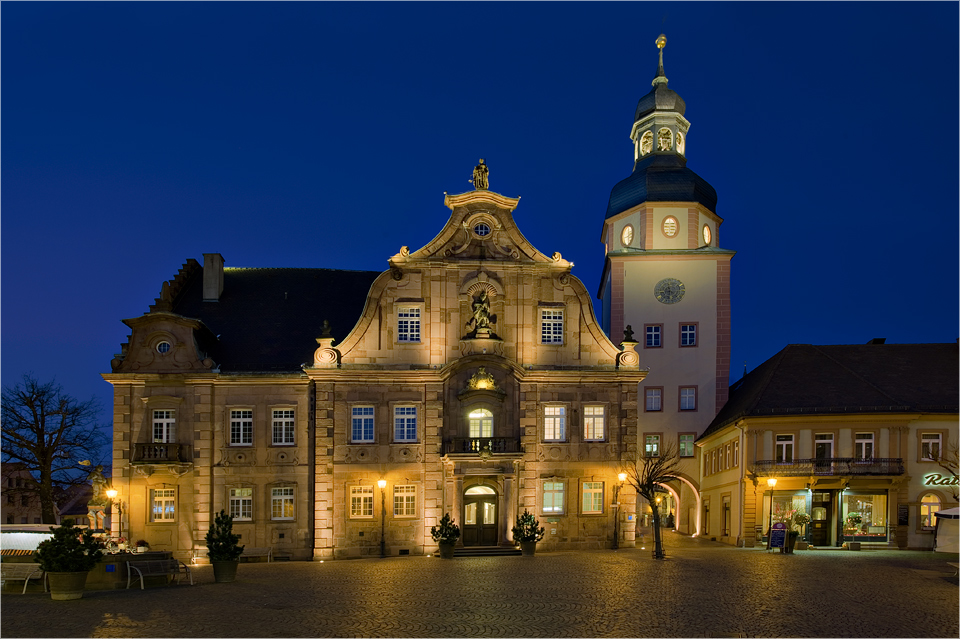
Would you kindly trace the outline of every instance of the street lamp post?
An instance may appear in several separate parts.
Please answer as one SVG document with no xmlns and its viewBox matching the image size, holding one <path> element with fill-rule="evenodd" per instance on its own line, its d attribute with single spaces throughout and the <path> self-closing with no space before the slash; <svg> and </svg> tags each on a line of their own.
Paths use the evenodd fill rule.
<svg viewBox="0 0 960 639">
<path fill-rule="evenodd" d="M 118 492 L 115 488 L 111 488 L 106 490 L 106 494 L 116 508 L 117 512 L 116 522 L 111 521 L 111 534 L 117 538 L 122 537 L 122 524 L 123 504 L 122 500 L 117 500 Z"/>
<path fill-rule="evenodd" d="M 768 536 L 767 549 L 770 550 L 771 536 L 772 522 L 773 504 L 774 488 L 777 482 L 777 478 L 772 477 L 767 479 L 767 483 L 770 489 L 769 512 L 767 538 Z"/>
<path fill-rule="evenodd" d="M 619 483 L 616 488 L 614 498 L 615 530 L 615 534 L 612 546 L 613 549 L 619 549 L 620 529 L 620 496 L 626 477 L 626 473 L 620 472 L 618 476 Z"/>
<path fill-rule="evenodd" d="M 381 524 L 380 547 L 380 557 L 385 558 L 385 491 L 386 481 L 382 479 L 377 481 L 381 494 Z"/>
</svg>

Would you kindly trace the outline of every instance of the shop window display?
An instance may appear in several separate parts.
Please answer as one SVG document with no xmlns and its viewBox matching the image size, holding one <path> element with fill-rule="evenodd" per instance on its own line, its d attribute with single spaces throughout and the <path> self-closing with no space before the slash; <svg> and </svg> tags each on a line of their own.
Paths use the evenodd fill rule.
<svg viewBox="0 0 960 639">
<path fill-rule="evenodd" d="M 843 541 L 883 542 L 887 541 L 887 494 L 867 494 L 845 493 L 842 498 Z"/>
</svg>

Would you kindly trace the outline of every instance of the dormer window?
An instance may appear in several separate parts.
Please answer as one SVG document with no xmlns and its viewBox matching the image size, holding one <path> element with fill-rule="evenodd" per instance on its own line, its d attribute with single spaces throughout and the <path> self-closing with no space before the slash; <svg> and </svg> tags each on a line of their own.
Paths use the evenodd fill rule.
<svg viewBox="0 0 960 639">
<path fill-rule="evenodd" d="M 658 151 L 671 151 L 673 144 L 672 132 L 666 128 L 661 128 L 658 133 Z"/>
</svg>

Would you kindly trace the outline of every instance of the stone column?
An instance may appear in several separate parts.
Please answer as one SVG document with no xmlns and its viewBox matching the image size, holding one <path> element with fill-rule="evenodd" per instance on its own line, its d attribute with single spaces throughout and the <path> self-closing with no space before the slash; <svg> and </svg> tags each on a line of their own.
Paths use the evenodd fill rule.
<svg viewBox="0 0 960 639">
<path fill-rule="evenodd" d="M 514 542 L 512 536 L 512 527 L 517 515 L 516 499 L 514 493 L 514 478 L 510 476 L 504 476 L 503 481 L 502 510 L 503 514 L 501 524 L 501 546 L 513 546 Z"/>
</svg>

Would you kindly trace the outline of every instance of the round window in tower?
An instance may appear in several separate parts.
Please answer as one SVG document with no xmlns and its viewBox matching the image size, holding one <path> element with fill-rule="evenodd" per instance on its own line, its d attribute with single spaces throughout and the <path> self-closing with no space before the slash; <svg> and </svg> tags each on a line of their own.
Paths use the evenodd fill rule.
<svg viewBox="0 0 960 639">
<path fill-rule="evenodd" d="M 673 238 L 677 236 L 679 229 L 678 219 L 672 216 L 666 216 L 662 223 L 662 233 L 668 238 Z"/>
<path fill-rule="evenodd" d="M 165 341 L 162 341 L 157 344 L 156 349 L 160 354 L 165 354 L 170 351 L 171 346 L 169 342 Z"/>
<path fill-rule="evenodd" d="M 704 224 L 702 231 L 702 234 L 704 245 L 710 245 L 712 237 L 712 233 L 709 225 Z"/>
<path fill-rule="evenodd" d="M 621 243 L 623 247 L 628 247 L 631 245 L 634 235 L 634 230 L 632 225 L 628 224 L 623 227 L 621 235 Z"/>
<path fill-rule="evenodd" d="M 475 235 L 482 238 L 487 236 L 491 233 L 491 229 L 489 225 L 481 222 L 477 224 L 473 227 L 473 231 Z"/>
</svg>

